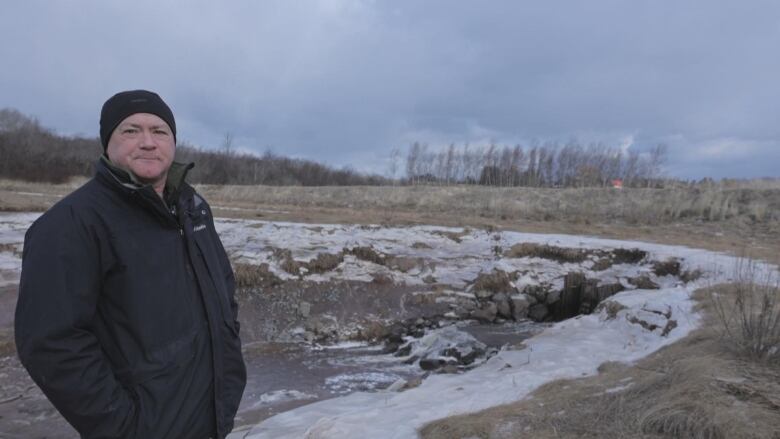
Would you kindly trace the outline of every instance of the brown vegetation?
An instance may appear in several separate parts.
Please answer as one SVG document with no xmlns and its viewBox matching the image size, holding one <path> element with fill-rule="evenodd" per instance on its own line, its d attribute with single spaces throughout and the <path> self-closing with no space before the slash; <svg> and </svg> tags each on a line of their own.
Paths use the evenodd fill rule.
<svg viewBox="0 0 780 439">
<path fill-rule="evenodd" d="M 738 350 L 758 360 L 777 361 L 780 367 L 780 280 L 775 272 L 762 274 L 754 261 L 742 258 L 736 269 L 735 283 L 728 285 L 728 290 L 724 293 L 712 296 L 713 304 L 726 336 Z"/>
<path fill-rule="evenodd" d="M 725 182 L 694 188 L 660 189 L 563 188 L 557 189 L 533 188 L 492 188 L 479 186 L 353 187 L 297 187 L 197 185 L 197 189 L 207 198 L 218 216 L 281 221 L 396 225 L 431 224 L 497 231 L 512 230 L 527 232 L 579 234 L 626 240 L 639 240 L 704 248 L 739 255 L 748 251 L 752 256 L 779 263 L 780 256 L 780 180 L 772 186 L 766 181 L 749 181 L 736 188 Z M 0 180 L 0 211 L 42 211 L 85 181 L 82 177 L 67 184 L 57 185 Z M 462 233 L 442 231 L 442 235 L 457 242 L 461 240 Z"/>
<path fill-rule="evenodd" d="M 512 246 L 509 250 L 504 253 L 504 256 L 513 258 L 534 257 L 551 260 L 559 262 L 578 263 L 582 262 L 587 258 L 587 254 L 583 249 L 568 248 L 532 243 L 520 243 Z"/>
<path fill-rule="evenodd" d="M 255 287 L 264 287 L 275 286 L 281 284 L 282 280 L 272 272 L 271 272 L 267 263 L 263 263 L 258 265 L 237 262 L 233 261 L 232 265 L 237 286 L 239 289 Z"/>
<path fill-rule="evenodd" d="M 724 184 L 707 187 L 686 187 L 662 189 L 558 188 L 496 188 L 464 185 L 445 187 L 418 186 L 414 187 L 321 187 L 311 188 L 202 185 L 198 187 L 209 199 L 249 206 L 262 206 L 314 208 L 329 208 L 363 210 L 367 209 L 380 210 L 389 218 L 408 212 L 425 213 L 454 218 L 470 216 L 497 221 L 531 220 L 536 221 L 570 221 L 584 224 L 601 223 L 623 223 L 631 225 L 654 225 L 682 222 L 712 223 L 735 222 L 745 226 L 759 227 L 780 222 L 780 180 L 774 189 L 731 189 Z"/>
</svg>

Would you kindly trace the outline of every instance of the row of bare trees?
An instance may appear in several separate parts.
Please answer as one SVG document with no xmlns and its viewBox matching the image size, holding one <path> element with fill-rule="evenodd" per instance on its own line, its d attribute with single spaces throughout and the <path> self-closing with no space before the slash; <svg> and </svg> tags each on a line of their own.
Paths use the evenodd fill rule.
<svg viewBox="0 0 780 439">
<path fill-rule="evenodd" d="M 349 168 L 337 169 L 312 161 L 288 158 L 268 152 L 261 156 L 235 152 L 231 135 L 227 133 L 219 150 L 208 150 L 185 144 L 177 146 L 177 160 L 197 163 L 191 174 L 191 182 L 210 184 L 294 185 L 313 186 L 336 185 L 381 185 L 399 182 L 403 184 L 476 184 L 496 186 L 561 187 L 606 186 L 619 179 L 627 186 L 648 186 L 657 184 L 666 158 L 666 145 L 658 145 L 643 153 L 597 144 L 583 145 L 573 142 L 562 145 L 551 143 L 541 145 L 505 147 L 494 146 L 476 147 L 451 145 L 444 150 L 434 150 L 421 142 L 412 144 L 405 157 L 405 178 L 396 181 L 398 171 L 403 171 L 402 152 L 395 148 L 390 155 L 390 178 L 362 174 Z M 74 176 L 91 176 L 102 148 L 97 138 L 60 136 L 41 126 L 37 120 L 12 109 L 0 109 L 0 178 L 60 183 Z"/>
<path fill-rule="evenodd" d="M 75 176 L 91 176 L 94 172 L 94 165 L 103 150 L 98 138 L 60 136 L 41 126 L 37 120 L 12 109 L 0 109 L 0 178 L 53 183 L 62 183 Z M 268 152 L 261 156 L 236 153 L 232 143 L 232 136 L 227 134 L 220 150 L 213 151 L 186 144 L 177 145 L 176 160 L 197 163 L 189 178 L 193 183 L 214 184 L 250 184 L 319 186 L 334 185 L 378 185 L 388 183 L 383 177 L 362 174 L 349 168 L 337 169 L 312 161 L 288 158 Z"/>
<path fill-rule="evenodd" d="M 484 147 L 457 146 L 453 144 L 443 150 L 434 151 L 424 144 L 415 143 L 409 148 L 406 158 L 406 179 L 409 184 L 475 184 L 495 186 L 562 187 L 607 186 L 619 179 L 626 186 L 646 186 L 655 184 L 659 178 L 666 159 L 667 146 L 660 144 L 643 153 L 597 144 L 584 145 L 574 142 L 570 142 L 562 146 L 554 143 L 526 147 L 518 145 L 512 147 L 491 145 Z M 399 157 L 396 149 L 390 165 L 394 173 Z"/>
</svg>

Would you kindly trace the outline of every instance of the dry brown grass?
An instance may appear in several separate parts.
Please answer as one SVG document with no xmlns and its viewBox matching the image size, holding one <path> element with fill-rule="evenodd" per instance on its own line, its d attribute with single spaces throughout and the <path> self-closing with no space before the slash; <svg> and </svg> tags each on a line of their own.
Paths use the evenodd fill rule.
<svg viewBox="0 0 780 439">
<path fill-rule="evenodd" d="M 259 186 L 198 186 L 219 216 L 277 221 L 398 225 L 429 224 L 496 230 L 516 230 L 526 232 L 582 234 L 618 239 L 644 240 L 661 243 L 698 247 L 738 254 L 748 249 L 756 257 L 780 264 L 780 182 L 757 180 L 753 181 L 662 189 L 575 189 L 494 188 L 475 186 L 430 187 L 281 187 Z M 72 190 L 81 182 L 57 186 L 0 180 L 0 211 L 43 211 Z M 449 238 L 459 240 L 458 234 L 453 232 Z M 42 192 L 45 196 L 28 194 Z"/>
<path fill-rule="evenodd" d="M 560 247 L 534 243 L 520 243 L 512 246 L 508 251 L 504 252 L 504 256 L 514 258 L 535 257 L 552 260 L 560 262 L 576 263 L 583 262 L 587 257 L 587 253 L 581 249 Z"/>
<path fill-rule="evenodd" d="M 780 280 L 775 272 L 761 272 L 755 261 L 742 257 L 736 266 L 734 278 L 736 282 L 729 285 L 727 293 L 713 296 L 713 306 L 720 321 L 724 334 L 738 350 L 758 360 L 777 361 L 780 369 Z"/>
<path fill-rule="evenodd" d="M 449 418 L 432 423 L 420 430 L 424 439 L 491 438 L 615 438 L 780 439 L 780 369 L 774 364 L 756 360 L 729 348 L 729 341 L 721 337 L 723 329 L 709 299 L 712 294 L 730 294 L 729 286 L 719 286 L 697 292 L 697 297 L 706 317 L 703 327 L 682 340 L 649 356 L 632 367 L 618 363 L 605 363 L 600 367 L 598 376 L 575 380 L 562 380 L 548 383 L 520 402 L 490 409 L 479 413 Z"/>
<path fill-rule="evenodd" d="M 264 263 L 259 265 L 242 263 L 233 261 L 232 264 L 237 288 L 266 287 L 278 285 L 282 283 L 281 279 L 269 270 L 268 264 Z"/>
<path fill-rule="evenodd" d="M 685 219 L 692 220 L 719 221 L 739 219 L 750 222 L 780 221 L 780 184 L 768 189 L 733 188 L 722 185 L 707 187 L 655 189 L 567 188 L 500 188 L 464 185 L 443 187 L 435 186 L 375 187 L 287 187 L 219 186 L 200 185 L 198 189 L 212 199 L 253 204 L 362 209 L 412 210 L 419 211 L 444 212 L 500 218 L 520 218 L 532 220 L 571 220 L 590 221 L 621 220 L 633 224 L 656 224 Z"/>
</svg>

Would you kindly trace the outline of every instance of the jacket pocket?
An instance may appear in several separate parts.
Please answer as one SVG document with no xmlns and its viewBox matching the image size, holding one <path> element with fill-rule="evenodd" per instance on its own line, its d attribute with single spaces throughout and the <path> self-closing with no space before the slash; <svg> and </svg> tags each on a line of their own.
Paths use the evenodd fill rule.
<svg viewBox="0 0 780 439">
<path fill-rule="evenodd" d="M 206 330 L 203 326 L 163 346 L 148 352 L 141 356 L 135 364 L 123 369 L 117 370 L 115 373 L 119 381 L 131 386 L 143 383 L 156 377 L 167 374 L 176 369 L 194 357 L 199 338 L 205 335 Z"/>
</svg>

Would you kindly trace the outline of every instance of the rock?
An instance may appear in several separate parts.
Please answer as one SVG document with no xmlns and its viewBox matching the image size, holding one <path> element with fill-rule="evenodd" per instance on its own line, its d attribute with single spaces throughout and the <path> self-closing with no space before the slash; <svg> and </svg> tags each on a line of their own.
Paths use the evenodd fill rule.
<svg viewBox="0 0 780 439">
<path fill-rule="evenodd" d="M 470 351 L 464 351 L 456 347 L 450 348 L 442 351 L 442 355 L 448 357 L 454 358 L 459 364 L 466 365 L 470 365 L 478 358 L 485 355 L 485 350 L 478 346 L 474 346 Z"/>
<path fill-rule="evenodd" d="M 391 342 L 399 343 L 403 343 L 403 337 L 406 331 L 405 327 L 399 323 L 393 323 L 388 330 L 387 340 Z"/>
<path fill-rule="evenodd" d="M 485 322 L 492 322 L 495 320 L 498 310 L 496 304 L 492 302 L 486 302 L 481 309 L 474 310 L 471 314 L 472 317 L 478 320 Z"/>
<path fill-rule="evenodd" d="M 494 294 L 492 291 L 486 290 L 475 290 L 474 293 L 475 297 L 479 300 L 486 300 L 490 299 L 493 295 Z"/>
<path fill-rule="evenodd" d="M 509 299 L 507 295 L 503 293 L 499 293 L 494 295 L 492 299 L 497 307 L 497 314 L 503 318 L 508 319 L 514 318 L 513 317 L 511 305 Z"/>
<path fill-rule="evenodd" d="M 308 318 L 310 314 L 311 308 L 311 304 L 307 302 L 300 302 L 298 306 L 298 311 L 300 315 L 304 318 Z"/>
<path fill-rule="evenodd" d="M 557 291 L 551 291 L 551 292 L 547 294 L 547 296 L 544 301 L 547 305 L 551 305 L 559 301 L 561 297 L 562 292 L 559 290 L 555 290 Z"/>
<path fill-rule="evenodd" d="M 392 342 L 386 342 L 384 346 L 381 351 L 382 354 L 392 354 L 396 353 L 399 349 L 400 345 L 398 343 Z"/>
<path fill-rule="evenodd" d="M 686 283 L 694 281 L 699 279 L 703 274 L 703 272 L 699 269 L 696 269 L 688 271 L 690 270 L 683 271 L 680 275 L 680 279 L 684 282 Z"/>
<path fill-rule="evenodd" d="M 609 300 L 601 303 L 597 306 L 595 311 L 599 312 L 603 309 L 607 315 L 607 319 L 615 319 L 620 311 L 626 309 L 627 307 L 620 303 L 615 301 Z"/>
<path fill-rule="evenodd" d="M 446 364 L 445 360 L 438 358 L 424 358 L 419 361 L 419 365 L 422 370 L 430 371 L 438 369 Z"/>
<path fill-rule="evenodd" d="M 406 344 L 397 348 L 394 355 L 399 357 L 411 355 L 412 344 Z"/>
<path fill-rule="evenodd" d="M 664 261 L 657 261 L 653 263 L 653 272 L 658 276 L 667 276 L 665 275 L 679 276 L 681 272 L 681 265 L 679 261 L 675 258 L 671 258 Z"/>
<path fill-rule="evenodd" d="M 512 316 L 515 321 L 518 321 L 524 319 L 528 316 L 528 311 L 531 304 L 528 296 L 524 295 L 518 295 L 516 296 L 512 296 L 510 304 L 512 308 Z"/>
<path fill-rule="evenodd" d="M 600 258 L 594 262 L 590 269 L 595 272 L 602 271 L 604 271 L 608 269 L 613 265 L 613 261 L 609 258 Z"/>
<path fill-rule="evenodd" d="M 337 320 L 335 317 L 328 314 L 324 314 L 311 317 L 305 322 L 305 329 L 315 335 L 316 340 L 327 340 L 338 337 L 338 331 L 339 325 Z"/>
<path fill-rule="evenodd" d="M 344 249 L 342 254 L 350 254 L 361 260 L 372 262 L 379 265 L 386 265 L 385 257 L 375 250 L 373 247 L 358 246 L 351 249 Z"/>
<path fill-rule="evenodd" d="M 513 288 L 510 274 L 498 269 L 494 269 L 492 273 L 480 273 L 474 281 L 472 285 L 472 290 L 476 292 L 483 290 L 488 290 L 491 294 L 502 292 L 511 292 Z"/>
<path fill-rule="evenodd" d="M 424 370 L 437 370 L 447 365 L 460 366 L 473 366 L 478 364 L 478 359 L 494 354 L 494 350 L 489 351 L 486 345 L 467 333 L 459 330 L 454 324 L 445 327 L 428 331 L 424 336 L 419 339 L 410 340 L 398 350 L 399 353 L 404 352 L 409 358 L 403 361 L 412 364 L 419 359 L 419 365 Z"/>
<path fill-rule="evenodd" d="M 458 367 L 454 365 L 448 364 L 437 371 L 441 373 L 451 374 L 458 373 L 459 371 Z"/>
<path fill-rule="evenodd" d="M 387 266 L 392 269 L 406 273 L 417 267 L 418 263 L 417 259 L 402 257 L 392 257 L 387 260 Z"/>
<path fill-rule="evenodd" d="M 339 252 L 338 254 L 319 253 L 316 258 L 305 264 L 305 268 L 314 273 L 324 273 L 334 269 L 343 262 L 344 256 L 343 252 Z"/>
<path fill-rule="evenodd" d="M 544 303 L 549 292 L 549 286 L 545 285 L 528 285 L 520 292 L 532 298 L 537 302 Z"/>
<path fill-rule="evenodd" d="M 648 275 L 642 275 L 635 278 L 629 278 L 628 281 L 639 289 L 660 289 L 659 285 L 650 279 Z"/>
<path fill-rule="evenodd" d="M 528 317 L 535 321 L 539 322 L 543 321 L 549 315 L 549 311 L 546 305 L 540 303 L 530 306 L 528 313 Z"/>
<path fill-rule="evenodd" d="M 587 252 L 581 249 L 560 247 L 543 244 L 524 242 L 512 246 L 503 256 L 514 258 L 535 257 L 556 261 L 560 263 L 578 263 L 584 261 L 587 256 Z"/>
<path fill-rule="evenodd" d="M 647 252 L 634 248 L 635 249 L 616 248 L 611 252 L 613 261 L 616 264 L 637 264 L 643 260 L 647 256 Z"/>
<path fill-rule="evenodd" d="M 380 272 L 374 273 L 369 273 L 372 278 L 372 283 L 380 285 L 386 285 L 393 284 L 393 278 L 388 274 Z"/>
</svg>

